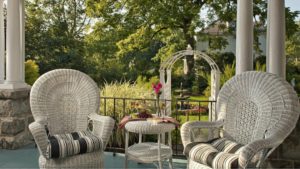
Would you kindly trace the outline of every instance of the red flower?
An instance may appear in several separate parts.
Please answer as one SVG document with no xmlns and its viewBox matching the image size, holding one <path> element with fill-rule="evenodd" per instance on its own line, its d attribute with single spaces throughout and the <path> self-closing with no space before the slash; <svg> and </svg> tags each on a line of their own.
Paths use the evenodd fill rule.
<svg viewBox="0 0 300 169">
<path fill-rule="evenodd" d="M 157 95 L 161 94 L 161 91 L 160 91 L 162 87 L 162 84 L 160 82 L 156 84 L 152 84 L 152 87 L 154 91 L 156 94 Z"/>
</svg>

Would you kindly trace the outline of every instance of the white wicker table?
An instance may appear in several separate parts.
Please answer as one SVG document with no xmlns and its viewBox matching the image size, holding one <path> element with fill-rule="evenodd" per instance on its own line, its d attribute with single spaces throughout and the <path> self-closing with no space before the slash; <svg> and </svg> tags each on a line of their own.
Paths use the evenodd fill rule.
<svg viewBox="0 0 300 169">
<path fill-rule="evenodd" d="M 173 169 L 172 160 L 172 150 L 171 135 L 171 131 L 175 129 L 175 125 L 171 123 L 162 123 L 154 124 L 150 122 L 144 121 L 130 121 L 125 126 L 125 136 L 126 134 L 125 143 L 125 168 L 127 169 L 128 164 L 128 160 L 132 160 L 137 161 L 143 163 L 154 163 L 154 164 L 158 163 L 157 168 L 162 169 L 162 161 L 168 159 L 169 164 L 169 168 Z M 139 143 L 128 147 L 129 133 L 130 132 L 139 134 Z M 142 142 L 142 135 L 146 135 L 149 134 L 157 134 L 158 137 L 157 142 Z M 168 133 L 168 145 L 162 143 L 161 135 L 164 137 L 164 133 Z"/>
</svg>

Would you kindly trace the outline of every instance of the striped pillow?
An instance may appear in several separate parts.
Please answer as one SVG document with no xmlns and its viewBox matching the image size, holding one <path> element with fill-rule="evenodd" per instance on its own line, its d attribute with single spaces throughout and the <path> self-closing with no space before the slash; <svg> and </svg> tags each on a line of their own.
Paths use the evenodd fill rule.
<svg viewBox="0 0 300 169">
<path fill-rule="evenodd" d="M 239 154 L 240 151 L 243 146 L 243 145 L 230 140 L 225 138 L 221 138 L 217 139 L 210 144 L 218 150 L 222 152 L 237 154 Z"/>
<path fill-rule="evenodd" d="M 235 169 L 239 168 L 238 165 L 238 161 L 239 155 L 237 154 L 232 154 L 224 152 L 219 152 L 215 157 L 213 160 L 212 164 L 212 168 L 215 169 Z"/>
<path fill-rule="evenodd" d="M 102 139 L 92 134 L 91 132 L 87 131 L 79 131 L 81 132 L 76 132 L 65 134 L 59 134 L 51 136 L 49 136 L 49 142 L 47 147 L 46 158 L 50 159 L 53 158 L 63 158 L 69 156 L 91 152 L 102 149 Z"/>
<path fill-rule="evenodd" d="M 192 160 L 202 164 L 207 165 L 213 168 L 218 169 L 220 168 L 225 169 L 238 168 L 238 159 L 239 155 L 238 155 L 241 150 L 243 146 L 243 145 L 237 143 L 233 141 L 229 140 L 225 138 L 219 138 L 210 141 L 206 143 L 191 144 L 192 148 L 190 148 L 189 154 L 189 158 Z"/>
<path fill-rule="evenodd" d="M 192 160 L 200 163 L 205 165 L 212 166 L 212 163 L 215 157 L 219 152 L 219 151 L 212 146 L 208 144 L 199 144 L 195 146 L 191 149 L 189 156 Z"/>
</svg>

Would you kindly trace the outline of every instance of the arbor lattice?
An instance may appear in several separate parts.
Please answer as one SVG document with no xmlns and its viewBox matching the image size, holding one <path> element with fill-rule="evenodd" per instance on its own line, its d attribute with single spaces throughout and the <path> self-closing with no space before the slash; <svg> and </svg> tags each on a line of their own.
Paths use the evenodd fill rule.
<svg viewBox="0 0 300 169">
<path fill-rule="evenodd" d="M 219 68 L 213 59 L 212 60 L 209 56 L 202 52 L 196 50 L 192 50 L 192 48 L 188 46 L 187 50 L 184 50 L 174 53 L 173 56 L 168 59 L 161 64 L 160 69 L 160 82 L 161 82 L 163 86 L 162 90 L 161 99 L 171 100 L 171 77 L 173 65 L 180 59 L 185 58 L 183 57 L 193 55 L 195 60 L 203 58 L 210 66 L 211 68 L 211 95 L 209 99 L 215 101 L 217 97 L 219 91 L 220 81 L 220 72 Z M 166 105 L 166 109 L 167 115 L 170 115 L 171 111 L 171 102 L 167 102 Z M 210 113 L 214 112 L 214 107 L 209 106 L 213 109 L 210 109 Z M 212 117 L 216 117 L 212 114 L 211 118 Z"/>
</svg>

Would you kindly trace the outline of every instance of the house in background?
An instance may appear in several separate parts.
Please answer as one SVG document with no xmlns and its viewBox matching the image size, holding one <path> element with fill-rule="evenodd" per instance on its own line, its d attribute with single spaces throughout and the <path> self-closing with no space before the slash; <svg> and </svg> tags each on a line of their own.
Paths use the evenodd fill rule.
<svg viewBox="0 0 300 169">
<path fill-rule="evenodd" d="M 196 37 L 197 41 L 196 46 L 196 50 L 203 51 L 205 51 L 211 47 L 210 43 L 211 43 L 210 37 L 219 37 L 224 38 L 227 42 L 228 44 L 224 47 L 226 48 L 218 49 L 211 49 L 218 52 L 223 53 L 232 53 L 236 56 L 236 32 L 228 33 L 228 29 L 230 28 L 235 30 L 236 24 L 235 22 L 231 22 L 233 23 L 228 23 L 224 24 L 220 23 L 217 23 L 205 29 L 202 34 Z M 261 28 L 259 31 L 258 41 L 259 47 L 259 49 L 253 49 L 254 58 L 258 57 L 259 56 L 266 56 L 266 28 Z"/>
</svg>

